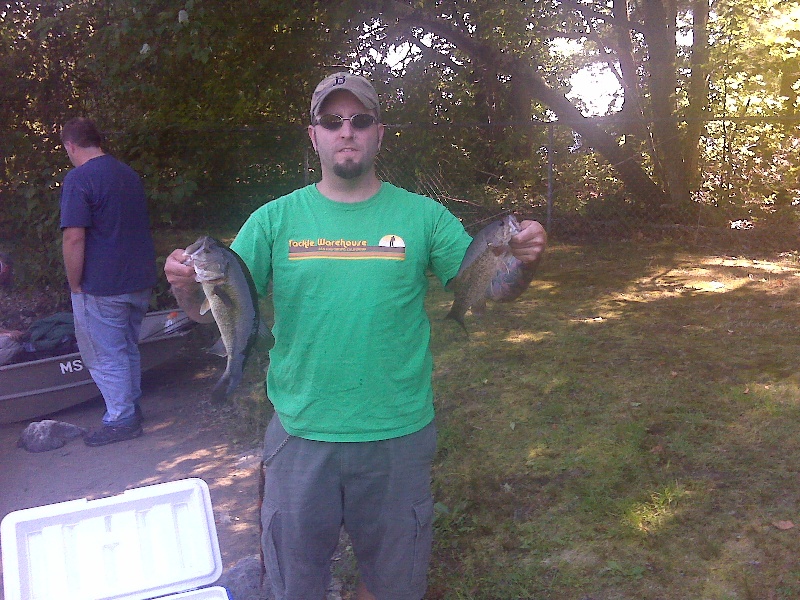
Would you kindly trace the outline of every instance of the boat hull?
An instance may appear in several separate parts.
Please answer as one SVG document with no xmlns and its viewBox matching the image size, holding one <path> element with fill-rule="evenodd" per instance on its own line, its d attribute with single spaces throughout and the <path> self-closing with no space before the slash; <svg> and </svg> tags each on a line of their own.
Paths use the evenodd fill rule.
<svg viewBox="0 0 800 600">
<path fill-rule="evenodd" d="M 10 365 L 0 367 L 0 424 L 30 420 L 62 410 L 99 396 L 100 392 L 83 363 L 80 352 Z M 181 311 L 167 310 L 148 313 L 143 321 L 139 344 L 143 372 L 163 363 L 175 355 L 184 344 L 189 330 L 187 317 Z"/>
</svg>

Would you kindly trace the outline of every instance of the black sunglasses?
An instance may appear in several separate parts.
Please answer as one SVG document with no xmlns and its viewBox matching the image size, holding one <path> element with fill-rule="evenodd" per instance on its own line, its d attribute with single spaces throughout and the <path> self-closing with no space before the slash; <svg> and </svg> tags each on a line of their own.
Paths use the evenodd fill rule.
<svg viewBox="0 0 800 600">
<path fill-rule="evenodd" d="M 317 118 L 316 124 L 320 125 L 324 128 L 331 131 L 335 131 L 341 128 L 344 121 L 350 121 L 351 126 L 355 129 L 360 130 L 367 129 L 377 122 L 377 118 L 370 114 L 363 113 L 354 115 L 348 118 L 344 118 L 335 114 L 326 114 Z"/>
</svg>

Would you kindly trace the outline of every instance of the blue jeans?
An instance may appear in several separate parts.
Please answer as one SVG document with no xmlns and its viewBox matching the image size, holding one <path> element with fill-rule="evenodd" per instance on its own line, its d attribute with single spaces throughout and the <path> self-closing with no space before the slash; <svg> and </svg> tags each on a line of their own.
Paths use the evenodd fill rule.
<svg viewBox="0 0 800 600">
<path fill-rule="evenodd" d="M 107 408 L 102 423 L 113 426 L 130 425 L 136 423 L 135 407 L 141 396 L 141 363 L 138 345 L 139 333 L 142 322 L 149 306 L 151 289 L 113 296 L 95 296 L 88 294 L 71 294 L 76 337 L 82 359 L 104 399 Z"/>
</svg>

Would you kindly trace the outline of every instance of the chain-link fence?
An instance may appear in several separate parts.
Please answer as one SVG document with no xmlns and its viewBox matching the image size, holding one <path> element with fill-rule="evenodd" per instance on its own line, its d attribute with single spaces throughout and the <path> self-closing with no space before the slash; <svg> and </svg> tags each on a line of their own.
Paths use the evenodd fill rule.
<svg viewBox="0 0 800 600">
<path fill-rule="evenodd" d="M 564 124 L 536 122 L 496 124 L 388 124 L 377 165 L 383 179 L 444 202 L 469 228 L 510 210 L 543 222 L 554 239 L 590 239 L 675 236 L 701 243 L 746 232 L 746 238 L 794 244 L 800 199 L 800 143 L 797 120 L 735 119 L 706 122 L 707 135 L 701 139 L 699 166 L 690 183 L 691 197 L 685 203 L 669 204 L 661 197 L 634 196 L 622 183 L 618 172 Z M 176 126 L 156 130 L 122 131 L 110 135 L 111 149 L 143 175 L 153 203 L 153 222 L 201 225 L 211 217 L 234 228 L 257 206 L 319 178 L 319 169 L 304 126 L 186 129 Z M 40 159 L 22 167 L 24 152 L 17 151 L 11 164 L 13 185 L 0 189 L 0 226 L 42 221 L 41 231 L 53 226 L 40 215 L 40 207 L 57 205 L 59 173 L 52 174 L 52 158 L 37 150 L 30 153 Z M 655 178 L 654 190 L 666 188 L 659 180 L 645 141 L 639 142 L 641 171 Z M 28 148 L 22 138 L 13 147 Z"/>
<path fill-rule="evenodd" d="M 719 138 L 704 138 L 705 149 L 689 203 L 666 204 L 663 197 L 635 197 L 625 189 L 613 167 L 590 148 L 570 128 L 558 123 L 528 123 L 499 125 L 455 125 L 434 127 L 388 126 L 378 161 L 378 173 L 383 179 L 442 202 L 471 229 L 510 210 L 545 223 L 551 238 L 566 240 L 637 239 L 674 239 L 693 244 L 721 246 L 741 243 L 783 248 L 796 246 L 800 189 L 794 165 L 800 165 L 800 148 L 793 135 L 775 136 L 772 148 L 759 159 L 752 144 L 764 145 L 764 123 L 758 121 L 759 129 L 744 127 L 735 132 L 732 124 Z M 315 180 L 317 167 L 308 147 L 305 162 L 306 181 Z M 643 170 L 650 171 L 647 156 L 641 160 Z"/>
<path fill-rule="evenodd" d="M 617 172 L 568 127 L 558 123 L 531 122 L 484 125 L 387 125 L 377 165 L 380 178 L 442 202 L 471 229 L 510 210 L 544 223 L 553 239 L 578 240 L 676 238 L 689 243 L 720 246 L 742 239 L 761 244 L 786 246 L 795 242 L 800 192 L 795 165 L 800 165 L 800 146 L 795 135 L 796 125 L 777 124 L 785 130 L 768 130 L 769 122 L 709 123 L 690 201 L 673 205 L 664 201 L 667 193 L 650 198 L 632 195 L 624 186 Z M 183 194 L 202 223 L 205 214 L 224 206 L 224 216 L 233 226 L 240 224 L 254 208 L 293 189 L 319 179 L 319 166 L 304 127 L 160 132 L 159 138 L 167 170 L 159 178 L 149 172 L 151 190 L 165 199 Z M 656 172 L 646 151 L 640 154 L 644 173 Z M 129 133 L 119 139 L 130 147 Z M 665 185 L 655 180 L 655 190 Z M 192 188 L 189 182 L 204 181 Z M 217 148 L 210 156 L 206 149 Z"/>
</svg>

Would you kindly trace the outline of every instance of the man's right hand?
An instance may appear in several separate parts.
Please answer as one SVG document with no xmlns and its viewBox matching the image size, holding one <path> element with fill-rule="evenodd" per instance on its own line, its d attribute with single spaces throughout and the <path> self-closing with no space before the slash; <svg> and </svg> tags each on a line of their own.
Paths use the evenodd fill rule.
<svg viewBox="0 0 800 600">
<path fill-rule="evenodd" d="M 172 286 L 183 288 L 195 289 L 197 285 L 194 268 L 182 262 L 186 259 L 185 249 L 175 249 L 167 258 L 165 263 L 164 270 L 167 280 Z"/>
<path fill-rule="evenodd" d="M 197 282 L 193 266 L 185 264 L 186 256 L 184 249 L 175 249 L 165 260 L 164 270 L 167 280 L 170 284 L 172 292 L 181 308 L 193 320 L 199 322 L 209 322 L 213 320 L 213 316 L 210 311 L 201 316 L 200 309 L 205 296 L 202 291 L 200 283 Z"/>
</svg>

